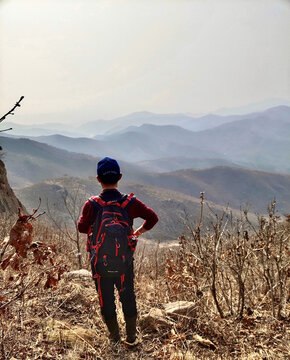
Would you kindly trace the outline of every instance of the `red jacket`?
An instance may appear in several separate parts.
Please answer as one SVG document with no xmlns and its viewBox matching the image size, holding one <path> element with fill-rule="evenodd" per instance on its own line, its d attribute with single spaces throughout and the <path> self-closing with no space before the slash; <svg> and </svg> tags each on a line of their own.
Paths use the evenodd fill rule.
<svg viewBox="0 0 290 360">
<path fill-rule="evenodd" d="M 143 225 L 144 229 L 149 230 L 156 224 L 158 220 L 158 216 L 152 209 L 148 207 L 142 202 L 136 198 L 129 204 L 128 209 L 129 216 L 131 220 L 131 224 L 133 225 L 133 219 L 139 217 L 144 219 Z M 96 214 L 93 210 L 92 203 L 88 200 L 87 200 L 82 210 L 82 213 L 78 221 L 78 228 L 79 232 L 89 234 L 91 231 L 91 226 L 95 220 Z M 102 192 L 99 196 L 105 201 L 109 201 L 116 200 L 124 196 L 116 189 L 107 189 Z"/>
</svg>

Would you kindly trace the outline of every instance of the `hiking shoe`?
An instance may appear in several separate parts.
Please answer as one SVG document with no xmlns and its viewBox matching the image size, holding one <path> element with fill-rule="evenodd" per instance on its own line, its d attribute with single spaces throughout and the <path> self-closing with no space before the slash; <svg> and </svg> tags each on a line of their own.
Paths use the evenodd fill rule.
<svg viewBox="0 0 290 360">
<path fill-rule="evenodd" d="M 131 347 L 129 348 L 137 346 L 140 342 L 138 338 L 136 337 L 134 341 L 133 342 L 129 342 L 127 339 L 123 341 L 125 346 L 127 347 Z"/>
<path fill-rule="evenodd" d="M 133 344 L 136 340 L 136 324 L 137 316 L 131 317 L 129 317 L 125 316 L 126 328 L 126 332 L 127 336 L 126 341 L 128 344 Z"/>
<path fill-rule="evenodd" d="M 115 318 L 109 319 L 110 320 L 105 319 L 105 322 L 109 331 L 110 335 L 110 339 L 112 343 L 118 343 L 120 340 L 119 327 L 116 316 Z"/>
</svg>

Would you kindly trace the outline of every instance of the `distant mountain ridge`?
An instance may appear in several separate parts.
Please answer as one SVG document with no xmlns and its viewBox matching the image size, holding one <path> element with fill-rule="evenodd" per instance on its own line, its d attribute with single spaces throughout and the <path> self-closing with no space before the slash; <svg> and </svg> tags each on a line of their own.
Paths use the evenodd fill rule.
<svg viewBox="0 0 290 360">
<path fill-rule="evenodd" d="M 120 163 L 124 176 L 124 181 L 181 193 L 187 196 L 198 198 L 200 192 L 205 190 L 207 199 L 218 205 L 225 205 L 229 203 L 232 208 L 238 209 L 248 203 L 255 211 L 265 212 L 268 203 L 276 197 L 280 213 L 290 212 L 289 183 L 290 163 L 290 107 L 280 106 L 268 110 L 264 112 L 240 117 L 234 116 L 235 120 L 206 130 L 195 132 L 173 124 L 165 125 L 151 124 L 133 125 L 112 134 L 100 135 L 95 139 L 82 137 L 74 138 L 61 135 L 53 135 L 30 139 L 5 136 L 0 136 L 0 143 L 5 152 L 4 160 L 7 168 L 9 180 L 14 187 L 21 187 L 34 184 L 43 180 L 62 177 L 80 177 L 85 179 L 96 174 L 96 163 L 103 156 L 114 156 Z M 139 113 L 139 120 L 143 120 L 143 114 Z M 213 119 L 211 115 L 203 118 Z M 166 119 L 165 115 L 160 121 Z M 146 115 L 149 119 L 151 114 Z"/>
<path fill-rule="evenodd" d="M 259 116 L 266 116 L 272 112 L 278 113 L 290 107 L 283 105 L 279 105 L 260 112 L 255 112 L 246 114 L 230 115 L 220 115 L 212 113 L 198 117 L 191 116 L 183 114 L 157 114 L 144 111 L 131 114 L 111 120 L 103 121 L 105 120 L 100 120 L 84 124 L 79 129 L 79 131 L 87 129 L 90 134 L 95 132 L 95 135 L 101 134 L 111 134 L 115 132 L 119 132 L 130 126 L 139 126 L 144 124 L 161 125 L 176 125 L 192 131 L 200 131 L 208 129 L 224 124 L 245 119 L 253 119 Z"/>
<path fill-rule="evenodd" d="M 96 175 L 96 165 L 100 158 L 67 151 L 42 143 L 27 139 L 22 139 L 0 136 L 0 143 L 4 150 L 4 155 L 3 159 L 7 169 L 9 182 L 14 187 L 21 187 L 32 184 L 47 179 L 56 178 L 60 176 L 76 176 L 85 178 Z M 130 164 L 119 160 L 121 168 L 126 169 L 126 174 L 125 178 L 129 181 L 131 180 L 131 174 L 138 170 L 140 173 L 141 169 L 138 165 Z"/>
<path fill-rule="evenodd" d="M 168 172 L 185 169 L 202 169 L 211 168 L 217 166 L 223 166 L 244 168 L 241 164 L 234 163 L 234 162 L 219 158 L 215 158 L 191 157 L 187 157 L 177 156 L 175 157 L 160 158 L 152 160 L 146 160 L 138 162 L 137 165 L 141 167 L 144 171 L 151 172 L 161 173 Z"/>
<path fill-rule="evenodd" d="M 201 191 L 205 191 L 207 199 L 219 205 L 225 205 L 229 203 L 232 208 L 238 209 L 248 203 L 257 211 L 264 212 L 268 203 L 276 198 L 282 212 L 290 212 L 290 175 L 277 174 L 260 171 L 247 170 L 235 167 L 228 167 L 224 166 L 201 170 L 188 169 L 163 173 L 155 173 L 145 172 L 143 167 L 139 165 L 120 161 L 120 165 L 123 173 L 125 182 L 132 182 L 180 192 L 190 196 L 197 197 Z M 15 187 L 21 187 L 39 182 L 47 179 L 58 178 L 64 175 L 68 178 L 77 176 L 85 179 L 96 174 L 96 164 L 99 158 L 87 156 L 82 154 L 72 153 L 27 139 L 15 139 L 0 137 L 0 142 L 4 144 L 6 155 L 4 159 L 7 169 L 10 183 Z"/>
<path fill-rule="evenodd" d="M 71 131 L 68 131 L 69 126 L 67 125 L 55 123 L 53 124 L 43 124 L 27 125 L 6 121 L 5 123 L 7 128 L 12 128 L 12 132 L 14 135 L 27 137 L 42 136 L 47 136 L 57 134 L 61 134 L 65 136 L 74 137 L 79 137 L 79 133 L 73 131 L 73 127 L 70 127 Z"/>
<path fill-rule="evenodd" d="M 221 166 L 208 169 L 200 170 L 189 169 L 176 171 L 168 173 L 154 174 L 145 174 L 141 179 L 137 177 L 136 181 L 145 183 L 152 186 L 156 186 L 181 192 L 188 195 L 197 197 L 200 192 L 205 191 L 206 198 L 214 203 L 225 206 L 228 204 L 233 208 L 237 209 L 249 206 L 250 210 L 265 213 L 270 202 L 276 199 L 277 203 L 277 208 L 281 214 L 290 212 L 290 175 L 286 175 L 228 167 Z"/>
<path fill-rule="evenodd" d="M 256 112 L 261 112 L 274 107 L 281 106 L 290 106 L 290 101 L 285 99 L 277 98 L 272 98 L 266 100 L 248 104 L 247 105 L 231 108 L 222 108 L 215 111 L 213 112 L 216 114 L 222 115 L 239 114 L 246 114 Z"/>
<path fill-rule="evenodd" d="M 196 157 L 219 157 L 219 154 L 213 151 L 204 150 L 194 145 L 194 133 L 177 126 L 168 125 L 164 126 L 145 124 L 140 127 L 133 127 L 134 131 L 127 131 L 105 136 L 101 139 L 79 138 L 71 138 L 60 135 L 56 135 L 37 137 L 30 137 L 31 139 L 51 145 L 60 148 L 64 150 L 82 153 L 89 155 L 102 157 L 107 156 L 115 157 L 132 163 L 144 160 L 175 156 L 188 156 L 188 154 L 195 154 Z"/>
<path fill-rule="evenodd" d="M 206 162 L 206 159 L 217 159 L 216 162 L 211 161 L 209 166 L 230 165 L 252 169 L 256 169 L 273 172 L 290 173 L 290 107 L 280 106 L 261 113 L 251 114 L 251 116 L 232 116 L 227 118 L 236 120 L 205 130 L 195 132 L 176 125 L 165 125 L 143 124 L 139 126 L 132 125 L 113 134 L 96 136 L 95 139 L 89 138 L 73 138 L 56 135 L 37 137 L 32 139 L 42 142 L 70 151 L 82 153 L 93 156 L 111 156 L 128 162 L 137 163 L 146 162 L 146 170 L 152 171 L 156 166 L 156 160 L 162 159 L 162 168 L 166 171 L 180 169 L 179 165 L 172 167 L 174 160 L 170 163 L 170 158 L 199 158 L 199 163 Z M 197 168 L 194 162 L 188 167 Z M 166 167 L 166 158 L 168 159 Z M 150 170 L 151 161 L 152 165 Z"/>
<path fill-rule="evenodd" d="M 85 122 L 80 125 L 76 123 L 38 123 L 34 125 L 28 125 L 18 124 L 10 122 L 6 122 L 8 127 L 12 127 L 15 135 L 22 136 L 45 136 L 55 134 L 59 134 L 74 137 L 90 137 L 98 135 L 110 134 L 121 131 L 131 126 L 139 126 L 146 123 L 156 125 L 176 125 L 192 131 L 200 131 L 212 128 L 222 124 L 245 119 L 252 119 L 259 115 L 264 114 L 263 116 L 272 109 L 276 109 L 276 111 L 280 109 L 290 107 L 285 105 L 280 105 L 261 111 L 257 111 L 245 114 L 232 115 L 221 115 L 216 113 L 212 113 L 198 117 L 196 116 L 184 114 L 158 114 L 145 111 L 137 112 L 113 119 L 109 120 L 97 120 Z"/>
<path fill-rule="evenodd" d="M 115 157 L 119 162 L 124 176 L 120 184 L 121 191 L 133 192 L 151 206 L 157 210 L 162 220 L 151 235 L 157 239 L 174 239 L 183 231 L 185 211 L 194 222 L 198 218 L 200 205 L 199 194 L 203 191 L 213 210 L 219 214 L 228 204 L 233 212 L 238 213 L 240 208 L 246 208 L 263 214 L 267 212 L 267 205 L 275 198 L 277 202 L 277 209 L 280 214 L 290 213 L 290 136 L 290 107 L 278 106 L 262 112 L 243 115 L 222 116 L 211 114 L 196 118 L 181 114 L 155 114 L 147 112 L 140 112 L 109 121 L 102 120 L 85 125 L 66 127 L 61 124 L 56 125 L 60 130 L 69 135 L 53 134 L 53 125 L 49 126 L 47 136 L 33 136 L 32 129 L 26 128 L 22 131 L 29 133 L 27 138 L 19 138 L 12 132 L 7 136 L 0 136 L 0 143 L 4 150 L 4 160 L 7 169 L 9 181 L 28 210 L 33 209 L 39 196 L 58 203 L 57 213 L 60 217 L 64 210 L 61 206 L 62 195 L 73 190 L 76 186 L 83 191 L 84 198 L 95 193 L 99 190 L 96 180 L 96 165 L 100 158 L 107 156 Z M 211 219 L 210 210 L 206 209 L 207 222 Z M 35 134 L 44 130 L 36 127 Z M 88 133 L 90 137 L 79 136 Z"/>
</svg>

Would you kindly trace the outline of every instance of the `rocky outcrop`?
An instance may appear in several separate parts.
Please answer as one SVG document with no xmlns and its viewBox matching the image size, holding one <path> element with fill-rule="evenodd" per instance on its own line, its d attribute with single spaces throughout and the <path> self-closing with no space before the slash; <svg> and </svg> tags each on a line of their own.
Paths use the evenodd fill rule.
<svg viewBox="0 0 290 360">
<path fill-rule="evenodd" d="M 164 304 L 163 305 L 166 315 L 174 317 L 179 315 L 187 317 L 190 316 L 194 316 L 196 310 L 196 306 L 194 302 L 184 301 L 175 301 L 177 302 L 172 302 Z"/>
<path fill-rule="evenodd" d="M 81 270 L 76 270 L 68 272 L 64 274 L 64 278 L 65 278 L 69 280 L 79 280 L 82 282 L 88 281 L 91 282 L 92 280 L 92 273 L 89 271 L 85 269 L 79 269 Z"/>
<path fill-rule="evenodd" d="M 143 315 L 140 319 L 140 325 L 142 329 L 146 332 L 157 331 L 161 328 L 168 328 L 172 327 L 175 323 L 171 320 L 179 317 L 191 319 L 190 317 L 194 316 L 196 306 L 193 302 L 185 301 L 178 301 L 174 302 L 163 304 L 163 309 L 155 308 L 150 309 L 149 313 Z"/>
<path fill-rule="evenodd" d="M 25 208 L 17 198 L 14 193 L 9 184 L 7 178 L 7 174 L 6 169 L 4 164 L 0 159 L 0 214 L 1 216 L 5 215 L 9 216 L 12 215 L 17 214 L 19 208 L 23 211 L 21 212 L 26 212 Z"/>
<path fill-rule="evenodd" d="M 143 331 L 146 332 L 157 331 L 160 329 L 167 329 L 173 326 L 175 324 L 170 319 L 166 318 L 166 314 L 165 311 L 158 308 L 151 308 L 149 312 L 141 317 L 139 323 L 140 321 L 140 326 Z"/>
</svg>

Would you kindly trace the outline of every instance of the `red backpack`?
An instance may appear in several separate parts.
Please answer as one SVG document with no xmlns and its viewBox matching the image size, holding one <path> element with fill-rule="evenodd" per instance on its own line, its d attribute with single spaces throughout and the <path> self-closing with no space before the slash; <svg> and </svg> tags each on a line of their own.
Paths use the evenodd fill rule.
<svg viewBox="0 0 290 360">
<path fill-rule="evenodd" d="M 133 192 L 129 196 L 127 194 L 117 201 L 111 201 L 105 202 L 99 197 L 92 197 L 89 199 L 97 216 L 92 226 L 92 232 L 89 237 L 88 244 L 88 250 L 90 254 L 91 265 L 94 278 L 100 277 L 117 277 L 124 274 L 133 260 L 133 254 L 136 246 L 137 240 L 133 234 L 131 222 L 127 209 L 130 203 L 135 200 Z"/>
</svg>

